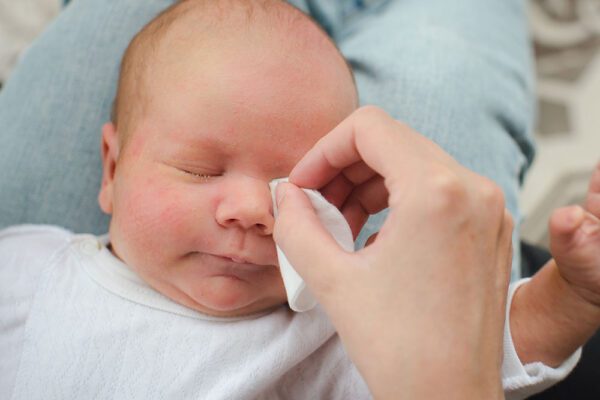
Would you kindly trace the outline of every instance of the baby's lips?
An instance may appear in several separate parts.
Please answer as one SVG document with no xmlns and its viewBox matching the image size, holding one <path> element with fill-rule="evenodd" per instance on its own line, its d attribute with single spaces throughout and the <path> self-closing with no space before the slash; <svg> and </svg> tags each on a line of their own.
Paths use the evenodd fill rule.
<svg viewBox="0 0 600 400">
<path fill-rule="evenodd" d="M 225 255 L 221 255 L 221 257 L 230 259 L 231 260 L 237 263 L 244 264 L 255 264 L 247 259 L 239 256 L 226 254 Z"/>
</svg>

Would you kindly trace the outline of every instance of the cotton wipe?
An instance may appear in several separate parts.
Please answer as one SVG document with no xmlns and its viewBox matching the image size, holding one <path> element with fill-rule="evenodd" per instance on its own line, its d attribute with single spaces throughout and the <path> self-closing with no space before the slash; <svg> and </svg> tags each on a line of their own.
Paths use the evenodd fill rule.
<svg viewBox="0 0 600 400">
<path fill-rule="evenodd" d="M 353 239 L 350 227 L 341 213 L 337 208 L 326 200 L 318 191 L 309 189 L 303 189 L 313 206 L 318 217 L 326 229 L 344 250 L 351 252 L 354 251 L 354 246 Z M 297 312 L 302 312 L 310 310 L 316 306 L 317 302 L 303 280 L 290 263 L 281 249 L 277 245 L 277 254 L 281 273 L 286 291 L 288 302 L 291 309 Z M 273 202 L 274 217 L 277 218 L 277 206 L 275 198 L 276 190 L 277 185 L 281 182 L 287 182 L 287 177 L 270 181 L 270 186 Z"/>
</svg>

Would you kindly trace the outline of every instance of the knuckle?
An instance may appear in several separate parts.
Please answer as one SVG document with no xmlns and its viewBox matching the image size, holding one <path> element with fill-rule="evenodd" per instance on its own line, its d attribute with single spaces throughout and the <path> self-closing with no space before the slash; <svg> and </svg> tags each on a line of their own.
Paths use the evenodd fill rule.
<svg viewBox="0 0 600 400">
<path fill-rule="evenodd" d="M 482 201 L 487 207 L 491 207 L 496 210 L 503 211 L 505 207 L 505 203 L 504 196 L 502 189 L 495 183 L 487 178 L 482 177 L 479 186 L 479 194 Z"/>
<path fill-rule="evenodd" d="M 505 207 L 505 199 L 504 194 L 500 186 L 488 178 L 480 177 L 480 181 L 477 186 L 478 190 L 478 199 L 481 205 L 486 211 L 487 220 L 490 222 L 499 226 L 504 226 L 508 229 L 508 217 L 512 220 Z M 510 226 L 512 230 L 512 221 Z"/>
<path fill-rule="evenodd" d="M 432 176 L 430 184 L 430 194 L 433 201 L 435 211 L 439 213 L 454 213 L 462 207 L 467 194 L 466 189 L 463 183 L 457 175 L 451 171 L 446 169 L 435 172 Z"/>
<path fill-rule="evenodd" d="M 512 232 L 515 226 L 515 223 L 513 218 L 509 211 L 505 209 L 504 211 L 504 215 L 503 220 L 504 224 L 507 228 L 508 235 L 512 237 Z"/>
</svg>

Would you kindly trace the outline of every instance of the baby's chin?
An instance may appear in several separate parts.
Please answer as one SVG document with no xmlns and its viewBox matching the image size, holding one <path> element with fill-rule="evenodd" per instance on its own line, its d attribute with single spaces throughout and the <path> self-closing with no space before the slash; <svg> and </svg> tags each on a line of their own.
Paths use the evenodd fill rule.
<svg viewBox="0 0 600 400">
<path fill-rule="evenodd" d="M 185 296 L 177 300 L 187 306 L 208 315 L 219 317 L 235 317 L 263 313 L 284 305 L 287 301 L 283 287 L 271 288 L 263 288 L 257 287 L 235 277 L 227 276 L 215 276 L 205 279 L 200 283 L 184 289 Z"/>
</svg>

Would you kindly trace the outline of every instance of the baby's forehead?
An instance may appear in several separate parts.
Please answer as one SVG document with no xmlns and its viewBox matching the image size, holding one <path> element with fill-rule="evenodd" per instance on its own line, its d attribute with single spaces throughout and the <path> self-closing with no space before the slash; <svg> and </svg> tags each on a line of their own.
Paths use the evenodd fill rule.
<svg viewBox="0 0 600 400">
<path fill-rule="evenodd" d="M 216 56 L 230 56 L 233 68 L 211 82 L 216 88 L 236 79 L 244 86 L 259 86 L 264 77 L 259 74 L 253 76 L 243 75 L 247 71 L 246 64 L 258 60 L 276 65 L 271 71 L 262 71 L 263 74 L 285 74 L 293 78 L 293 68 L 282 67 L 276 61 L 293 60 L 300 67 L 310 59 L 329 58 L 339 68 L 346 69 L 341 74 L 350 77 L 347 81 L 355 95 L 355 87 L 351 71 L 333 43 L 319 26 L 301 11 L 282 1 L 234 1 L 195 1 L 189 0 L 180 3 L 160 15 L 140 32 L 132 42 L 124 58 L 118 93 L 115 106 L 115 115 L 123 112 L 123 107 L 143 113 L 143 109 L 160 93 L 153 92 L 157 82 L 172 88 L 194 80 L 211 68 L 223 68 L 215 60 Z M 130 106 L 119 107 L 119 103 Z"/>
<path fill-rule="evenodd" d="M 317 53 L 324 54 L 335 54 L 346 68 L 348 73 L 353 75 L 334 43 L 320 26 L 300 10 L 281 0 L 224 0 L 198 1 L 188 0 L 176 5 L 171 12 L 162 14 L 144 28 L 140 37 L 140 51 L 132 55 L 140 57 L 144 64 L 155 67 L 192 63 L 194 52 L 204 56 L 216 53 L 239 52 L 239 45 L 243 43 L 246 49 L 263 58 L 272 58 L 291 57 L 295 54 Z"/>
</svg>

